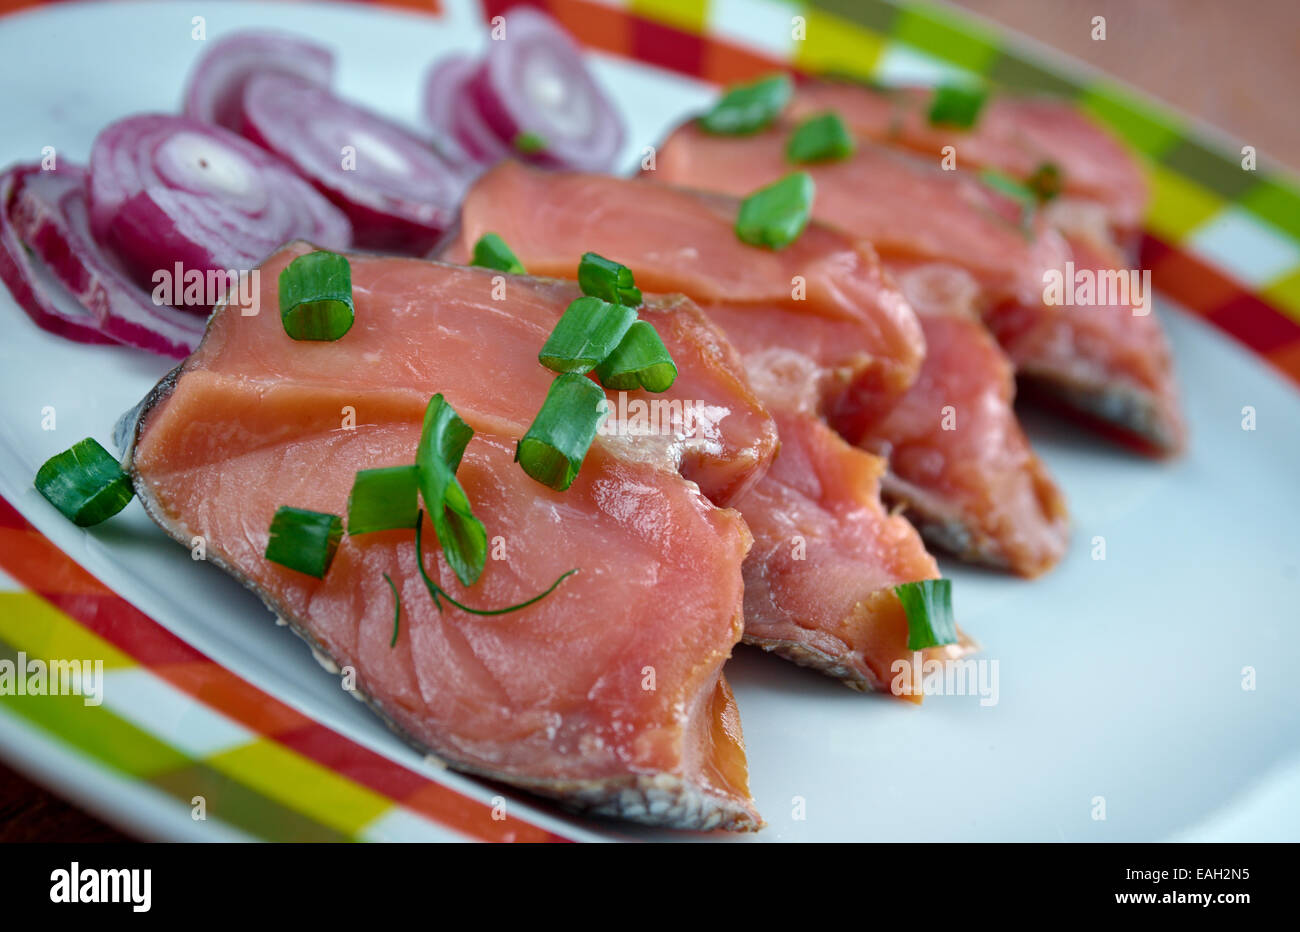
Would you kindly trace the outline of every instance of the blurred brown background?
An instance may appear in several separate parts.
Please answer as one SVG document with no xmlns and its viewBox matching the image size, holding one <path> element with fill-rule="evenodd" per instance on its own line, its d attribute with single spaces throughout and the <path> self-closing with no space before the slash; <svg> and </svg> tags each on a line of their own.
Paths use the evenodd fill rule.
<svg viewBox="0 0 1300 932">
<path fill-rule="evenodd" d="M 1059 49 L 1228 132 L 1238 145 L 1253 144 L 1261 154 L 1261 168 L 1269 160 L 1300 173 L 1300 120 L 1296 116 L 1300 84 L 1300 0 L 951 0 L 955 5 Z M 0 841 L 124 841 L 122 836 L 0 765 Z M 1106 17 L 1107 40 L 1091 40 L 1092 17 Z"/>
<path fill-rule="evenodd" d="M 950 0 L 951 4 L 1041 41 L 1131 84 L 1232 135 L 1239 145 L 1254 145 L 1261 154 L 1261 169 L 1267 159 L 1293 172 L 1300 172 L 1300 120 L 1297 116 L 1297 98 L 1300 94 L 1300 0 Z M 1106 41 L 1091 40 L 1093 16 L 1106 17 Z"/>
</svg>

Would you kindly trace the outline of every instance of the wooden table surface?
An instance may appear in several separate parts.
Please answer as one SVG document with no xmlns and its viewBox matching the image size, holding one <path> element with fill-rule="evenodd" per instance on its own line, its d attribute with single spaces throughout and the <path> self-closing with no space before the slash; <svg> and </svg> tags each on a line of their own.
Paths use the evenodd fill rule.
<svg viewBox="0 0 1300 932">
<path fill-rule="evenodd" d="M 1294 172 L 1300 172 L 1300 119 L 1296 118 L 1296 97 L 1300 87 L 1300 2 L 1294 0 L 955 0 L 956 5 L 1050 45 L 1136 86 L 1232 135 L 1236 145 L 1256 145 L 1263 170 L 1270 159 Z M 31 841 L 103 842 L 128 840 L 121 833 L 66 803 L 0 764 L 0 842 Z M 1106 17 L 1106 41 L 1091 39 L 1093 16 Z"/>
</svg>

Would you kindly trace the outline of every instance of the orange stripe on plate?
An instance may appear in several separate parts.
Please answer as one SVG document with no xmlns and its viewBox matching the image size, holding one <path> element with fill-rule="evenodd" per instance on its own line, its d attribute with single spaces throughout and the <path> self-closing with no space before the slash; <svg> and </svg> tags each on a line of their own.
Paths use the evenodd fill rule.
<svg viewBox="0 0 1300 932">
<path fill-rule="evenodd" d="M 486 840 L 504 842 L 553 842 L 570 840 L 511 816 L 499 821 L 492 818 L 492 810 L 480 804 L 466 805 L 464 797 L 456 791 L 435 782 L 430 781 L 410 796 L 400 800 L 401 804 L 467 834 Z"/>
<path fill-rule="evenodd" d="M 274 737 L 314 724 L 311 719 L 265 693 L 213 661 L 205 659 L 187 663 L 164 664 L 151 668 L 154 673 L 177 688 L 264 736 Z"/>
<path fill-rule="evenodd" d="M 551 0 L 547 5 L 549 11 L 574 38 L 581 44 L 622 56 L 630 56 L 631 46 L 630 18 L 622 11 L 582 0 Z"/>
<path fill-rule="evenodd" d="M 1300 341 L 1295 341 L 1283 347 L 1274 350 L 1267 354 L 1268 361 L 1292 380 L 1296 385 L 1300 387 Z"/>
<path fill-rule="evenodd" d="M 1224 305 L 1243 290 L 1237 283 L 1192 254 L 1171 247 L 1162 253 L 1151 266 L 1152 283 L 1157 291 L 1176 301 L 1188 310 L 1202 316 Z"/>
<path fill-rule="evenodd" d="M 706 40 L 701 77 L 707 80 L 722 85 L 751 80 L 776 71 L 790 71 L 789 65 L 774 58 L 718 40 Z"/>
<path fill-rule="evenodd" d="M 437 0 L 377 0 L 376 5 L 389 6 L 405 9 L 434 16 L 442 16 L 441 3 Z"/>
<path fill-rule="evenodd" d="M 34 529 L 22 529 L 4 525 L 0 530 L 0 567 L 30 590 L 76 595 L 112 595 L 111 590 L 66 556 L 46 538 Z"/>
</svg>

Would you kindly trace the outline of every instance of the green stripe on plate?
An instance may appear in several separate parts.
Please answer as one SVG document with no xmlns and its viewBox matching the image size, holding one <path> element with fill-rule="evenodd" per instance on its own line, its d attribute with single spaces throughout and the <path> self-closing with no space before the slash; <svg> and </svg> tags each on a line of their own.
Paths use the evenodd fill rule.
<svg viewBox="0 0 1300 932">
<path fill-rule="evenodd" d="M 269 740 L 259 740 L 209 757 L 206 763 L 242 783 L 324 825 L 350 837 L 354 836 L 366 825 L 394 806 L 391 800 L 289 749 Z"/>
<path fill-rule="evenodd" d="M 1164 165 L 1215 192 L 1229 198 L 1237 198 L 1253 186 L 1258 178 L 1254 173 L 1243 169 L 1239 159 L 1230 158 L 1190 138 L 1183 138 L 1164 154 L 1161 160 Z"/>
<path fill-rule="evenodd" d="M 188 764 L 190 757 L 155 738 L 101 706 L 87 706 L 82 696 L 68 695 L 2 695 L 0 701 L 7 709 L 106 766 L 129 775 L 144 777 Z M 0 658 L 16 662 L 18 650 L 0 641 Z M 28 653 L 28 659 L 51 659 Z"/>
<path fill-rule="evenodd" d="M 1157 160 L 1182 140 L 1182 129 L 1175 120 L 1121 88 L 1105 81 L 1086 87 L 1078 101 L 1083 109 L 1103 122 L 1141 152 Z"/>
<path fill-rule="evenodd" d="M 997 33 L 941 7 L 934 7 L 927 4 L 910 4 L 902 7 L 892 30 L 892 38 L 905 42 L 930 54 L 977 73 L 986 74 L 1000 53 L 1001 43 Z"/>
<path fill-rule="evenodd" d="M 351 836 L 328 827 L 254 790 L 204 762 L 197 762 L 189 766 L 155 775 L 148 782 L 192 807 L 195 796 L 204 797 L 206 817 L 236 827 L 266 841 L 287 842 L 340 842 L 353 840 Z"/>
<path fill-rule="evenodd" d="M 1066 98 L 1073 98 L 1080 92 L 1080 86 L 1065 77 L 1007 50 L 1003 51 L 987 72 L 989 79 L 998 84 L 1017 91 L 1045 93 Z"/>
<path fill-rule="evenodd" d="M 900 11 L 898 6 L 885 0 L 810 0 L 806 6 L 833 14 L 845 20 L 881 34 L 890 34 Z"/>
<path fill-rule="evenodd" d="M 1300 240 L 1300 192 L 1288 182 L 1275 178 L 1266 177 L 1257 181 L 1254 186 L 1241 195 L 1238 202 L 1250 211 Z"/>
</svg>

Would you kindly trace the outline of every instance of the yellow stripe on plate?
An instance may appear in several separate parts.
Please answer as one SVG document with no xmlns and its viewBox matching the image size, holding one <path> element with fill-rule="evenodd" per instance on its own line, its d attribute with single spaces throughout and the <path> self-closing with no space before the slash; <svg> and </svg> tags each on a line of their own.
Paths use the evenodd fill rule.
<svg viewBox="0 0 1300 932">
<path fill-rule="evenodd" d="M 207 764 L 266 796 L 310 817 L 320 823 L 352 836 L 394 805 L 392 801 L 272 741 L 260 739 L 243 746 L 206 758 Z"/>
<path fill-rule="evenodd" d="M 46 660 L 102 660 L 106 668 L 122 668 L 138 665 L 134 659 L 88 629 L 34 593 L 26 592 L 0 592 L 0 639 L 31 656 Z"/>
<path fill-rule="evenodd" d="M 840 74 L 862 78 L 871 78 L 885 47 L 885 38 L 878 33 L 855 25 L 837 16 L 810 7 L 802 12 L 806 19 L 806 39 L 794 42 L 794 59 L 797 67 L 813 73 Z"/>
<path fill-rule="evenodd" d="M 1188 234 L 1220 211 L 1227 202 L 1206 188 L 1158 164 L 1147 164 L 1147 176 L 1152 195 L 1147 216 L 1147 228 L 1170 243 L 1181 244 Z"/>
<path fill-rule="evenodd" d="M 631 12 L 644 18 L 664 23 L 695 34 L 704 34 L 708 13 L 708 0 L 631 0 L 628 5 Z"/>
<path fill-rule="evenodd" d="M 1260 292 L 1260 296 L 1300 324 L 1300 266 L 1281 277 L 1265 286 Z"/>
</svg>

